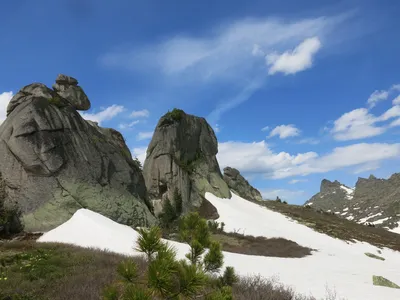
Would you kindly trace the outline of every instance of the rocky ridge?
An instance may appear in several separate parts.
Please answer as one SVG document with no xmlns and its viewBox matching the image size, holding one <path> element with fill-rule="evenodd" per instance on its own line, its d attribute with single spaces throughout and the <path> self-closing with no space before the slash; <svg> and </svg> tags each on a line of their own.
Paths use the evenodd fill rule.
<svg viewBox="0 0 400 300">
<path fill-rule="evenodd" d="M 304 204 L 314 208 L 334 213 L 339 216 L 356 222 L 362 224 L 370 223 L 374 226 L 392 230 L 400 225 L 400 173 L 395 173 L 388 179 L 379 179 L 372 175 L 368 178 L 358 178 L 355 188 L 351 189 L 337 181 L 331 182 L 325 179 L 321 182 L 321 190 Z"/>
<path fill-rule="evenodd" d="M 231 190 L 236 193 L 240 196 L 245 199 L 256 201 L 262 201 L 263 199 L 261 193 L 256 189 L 252 186 L 250 184 L 240 173 L 237 169 L 229 167 L 225 167 L 223 171 L 224 171 L 223 179 Z"/>
<path fill-rule="evenodd" d="M 52 90 L 42 83 L 33 83 L 22 88 L 11 100 L 7 108 L 7 117 L 0 127 L 0 174 L 6 185 L 5 206 L 17 205 L 23 214 L 23 222 L 27 231 L 44 231 L 55 227 L 68 220 L 78 208 L 87 208 L 100 213 L 120 223 L 131 225 L 153 224 L 155 220 L 147 194 L 144 178 L 138 165 L 134 162 L 121 134 L 114 129 L 102 128 L 95 123 L 84 120 L 77 110 L 86 110 L 90 108 L 90 101 L 76 79 L 65 75 L 59 75 Z"/>
</svg>

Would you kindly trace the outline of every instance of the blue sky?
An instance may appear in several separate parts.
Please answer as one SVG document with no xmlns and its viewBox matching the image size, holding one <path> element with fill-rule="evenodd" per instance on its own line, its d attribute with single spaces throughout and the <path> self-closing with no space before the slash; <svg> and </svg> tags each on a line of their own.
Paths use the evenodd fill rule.
<svg viewBox="0 0 400 300">
<path fill-rule="evenodd" d="M 59 72 L 76 77 L 92 102 L 92 110 L 81 113 L 85 118 L 99 121 L 102 126 L 117 128 L 123 133 L 133 153 L 142 159 L 158 119 L 169 109 L 180 107 L 188 113 L 206 117 L 217 133 L 220 152 L 218 156 L 221 167 L 228 165 L 239 169 L 268 198 L 282 197 L 292 203 L 302 203 L 318 191 L 321 179 L 338 180 L 353 187 L 358 177 L 365 177 L 372 173 L 378 177 L 387 177 L 399 170 L 400 98 L 400 41 L 397 36 L 400 29 L 400 3 L 391 0 L 301 1 L 296 0 L 246 1 L 231 0 L 211 1 L 59 0 L 2 1 L 0 24 L 0 119 L 5 119 L 5 108 L 9 100 L 22 86 L 34 82 L 42 82 L 50 86 Z"/>
</svg>

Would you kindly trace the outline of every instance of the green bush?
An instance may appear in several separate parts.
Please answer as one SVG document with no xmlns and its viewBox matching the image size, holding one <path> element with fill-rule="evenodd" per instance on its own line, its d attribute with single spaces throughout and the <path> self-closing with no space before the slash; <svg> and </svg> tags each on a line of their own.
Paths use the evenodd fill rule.
<svg viewBox="0 0 400 300">
<path fill-rule="evenodd" d="M 180 219 L 179 233 L 181 237 L 190 247 L 189 253 L 186 254 L 187 260 L 177 260 L 175 250 L 161 240 L 161 230 L 157 226 L 149 229 L 140 229 L 136 249 L 144 254 L 148 263 L 145 280 L 141 279 L 134 261 L 130 259 L 123 261 L 118 268 L 118 273 L 122 280 L 106 287 L 103 292 L 103 300 L 160 299 L 192 299 L 197 298 L 215 300 L 226 300 L 233 299 L 230 285 L 236 282 L 236 276 L 233 267 L 227 267 L 223 276 L 219 277 L 218 284 L 212 286 L 210 291 L 211 274 L 219 272 L 223 264 L 223 256 L 220 244 L 210 239 L 210 233 L 207 222 L 196 213 L 190 213 Z"/>
<path fill-rule="evenodd" d="M 184 114 L 185 114 L 183 110 L 175 108 L 171 111 L 167 111 L 169 112 L 165 115 L 170 118 L 171 118 L 175 121 L 179 121 L 183 118 Z"/>
<path fill-rule="evenodd" d="M 162 211 L 159 217 L 161 222 L 162 227 L 167 228 L 168 228 L 172 225 L 174 221 L 178 220 L 183 211 L 183 200 L 181 195 L 178 189 L 176 187 L 174 190 L 173 198 L 174 206 L 168 198 L 165 200 Z"/>
</svg>

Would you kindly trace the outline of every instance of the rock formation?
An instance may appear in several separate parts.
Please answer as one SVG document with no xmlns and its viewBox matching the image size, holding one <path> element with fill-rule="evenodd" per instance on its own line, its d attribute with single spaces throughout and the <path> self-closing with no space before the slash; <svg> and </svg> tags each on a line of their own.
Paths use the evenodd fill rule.
<svg viewBox="0 0 400 300">
<path fill-rule="evenodd" d="M 77 111 L 90 108 L 90 101 L 76 79 L 63 75 L 59 75 L 53 90 L 40 83 L 31 84 L 21 89 L 11 100 L 7 109 L 7 119 L 0 125 L 0 174 L 5 181 L 7 194 L 6 203 L 16 203 L 22 211 L 26 231 L 44 231 L 55 227 L 68 220 L 78 208 L 87 208 L 100 213 L 118 222 L 130 225 L 152 224 L 155 220 L 147 196 L 145 184 L 141 171 L 133 160 L 121 134 L 113 129 L 102 128 L 91 122 L 85 121 Z"/>
<path fill-rule="evenodd" d="M 223 169 L 224 173 L 223 179 L 231 190 L 236 193 L 241 197 L 248 200 L 261 201 L 262 197 L 260 192 L 252 186 L 249 183 L 240 173 L 236 168 L 227 167 Z"/>
<path fill-rule="evenodd" d="M 214 132 L 205 119 L 187 114 L 181 110 L 175 109 L 163 116 L 159 121 L 147 150 L 147 156 L 144 163 L 143 172 L 150 199 L 152 199 L 156 216 L 160 211 L 167 198 L 173 202 L 174 189 L 178 189 L 183 201 L 183 212 L 194 209 L 198 209 L 209 217 L 217 217 L 215 209 L 204 197 L 206 192 L 210 192 L 222 198 L 231 198 L 230 190 L 222 177 L 216 157 L 218 150 L 218 143 Z"/>
<path fill-rule="evenodd" d="M 339 216 L 362 224 L 367 223 L 373 224 L 377 227 L 383 227 L 387 229 L 391 229 L 397 226 L 400 221 L 400 172 L 392 175 L 389 179 L 378 179 L 372 175 L 367 178 L 358 178 L 356 185 L 354 189 L 350 189 L 336 181 L 333 183 L 327 180 L 323 180 L 321 186 L 321 192 L 317 194 L 304 204 L 309 205 L 314 208 L 332 212 Z"/>
</svg>

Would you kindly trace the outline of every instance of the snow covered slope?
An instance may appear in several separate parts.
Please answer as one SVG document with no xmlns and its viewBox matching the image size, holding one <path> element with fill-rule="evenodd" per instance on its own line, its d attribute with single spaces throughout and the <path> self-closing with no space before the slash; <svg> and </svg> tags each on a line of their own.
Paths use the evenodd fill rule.
<svg viewBox="0 0 400 300">
<path fill-rule="evenodd" d="M 231 199 L 220 199 L 207 192 L 206 197 L 217 208 L 220 215 L 219 221 L 225 222 L 226 231 L 240 230 L 246 234 L 286 238 L 317 250 L 310 256 L 303 258 L 284 258 L 252 256 L 229 253 L 225 253 L 225 264 L 234 266 L 239 274 L 243 275 L 258 274 L 268 277 L 275 276 L 284 284 L 293 286 L 297 292 L 323 298 L 326 294 L 326 285 L 331 289 L 335 289 L 339 297 L 344 297 L 349 300 L 400 300 L 400 290 L 372 285 L 372 275 L 380 275 L 400 285 L 400 253 L 384 248 L 381 255 L 387 260 L 383 261 L 367 257 L 364 253 L 369 252 L 377 254 L 377 248 L 365 243 L 350 244 L 319 233 L 282 215 L 247 201 L 234 194 Z M 129 227 L 115 222 L 89 210 L 81 209 L 75 213 L 71 219 L 50 232 L 44 234 L 38 241 L 43 242 L 57 242 L 68 243 L 86 247 L 95 247 L 129 255 L 139 254 L 133 249 L 138 235 L 136 231 Z M 179 257 L 183 258 L 188 249 L 186 245 L 170 241 L 168 242 L 176 248 Z"/>
</svg>

